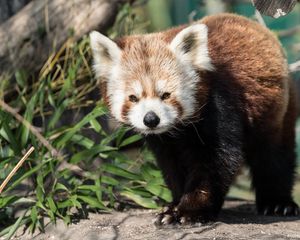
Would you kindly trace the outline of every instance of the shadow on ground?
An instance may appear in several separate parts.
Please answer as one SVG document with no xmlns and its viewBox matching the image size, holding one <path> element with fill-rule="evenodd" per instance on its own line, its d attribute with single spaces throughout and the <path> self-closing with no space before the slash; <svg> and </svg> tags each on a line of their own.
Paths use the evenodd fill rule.
<svg viewBox="0 0 300 240">
<path fill-rule="evenodd" d="M 223 209 L 219 218 L 219 221 L 228 224 L 268 224 L 280 222 L 290 222 L 299 220 L 300 222 L 300 217 L 282 217 L 276 216 L 278 217 L 270 216 L 262 216 L 257 214 L 255 204 L 252 202 L 246 201 L 242 201 L 237 199 L 235 200 L 231 200 L 227 201 L 224 208 Z M 300 230 L 299 228 L 299 232 L 300 234 Z"/>
</svg>

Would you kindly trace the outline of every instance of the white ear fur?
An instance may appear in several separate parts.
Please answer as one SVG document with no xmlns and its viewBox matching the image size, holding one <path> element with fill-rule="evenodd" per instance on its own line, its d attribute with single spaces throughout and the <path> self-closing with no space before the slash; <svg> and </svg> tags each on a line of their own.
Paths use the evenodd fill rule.
<svg viewBox="0 0 300 240">
<path fill-rule="evenodd" d="M 106 76 L 111 71 L 112 67 L 116 65 L 119 61 L 121 56 L 121 50 L 117 45 L 117 44 L 107 37 L 98 32 L 94 31 L 90 33 L 90 43 L 93 55 L 94 61 L 94 68 L 97 77 L 104 76 Z"/>
<path fill-rule="evenodd" d="M 206 24 L 196 24 L 188 27 L 184 29 L 175 36 L 170 45 L 171 50 L 173 51 L 178 58 L 187 64 L 191 64 L 195 67 L 200 69 L 209 70 L 209 71 L 214 69 L 209 56 L 208 47 L 208 30 Z"/>
</svg>

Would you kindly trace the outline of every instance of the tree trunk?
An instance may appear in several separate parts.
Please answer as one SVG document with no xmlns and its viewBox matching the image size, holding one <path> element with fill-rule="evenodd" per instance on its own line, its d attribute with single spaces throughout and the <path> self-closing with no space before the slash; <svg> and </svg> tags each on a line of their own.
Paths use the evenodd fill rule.
<svg viewBox="0 0 300 240">
<path fill-rule="evenodd" d="M 16 13 L 23 7 L 32 0 L 0 0 L 0 23 L 4 22 L 6 20 L 12 16 Z"/>
<path fill-rule="evenodd" d="M 71 34 L 76 39 L 94 29 L 102 31 L 107 27 L 112 24 L 117 12 L 118 0 L 74 0 L 70 1 L 60 0 L 33 0 L 15 15 L 5 22 L 0 25 L 0 73 L 9 72 L 16 69 L 25 68 L 33 71 L 40 68 L 50 54 L 63 44 Z"/>
</svg>

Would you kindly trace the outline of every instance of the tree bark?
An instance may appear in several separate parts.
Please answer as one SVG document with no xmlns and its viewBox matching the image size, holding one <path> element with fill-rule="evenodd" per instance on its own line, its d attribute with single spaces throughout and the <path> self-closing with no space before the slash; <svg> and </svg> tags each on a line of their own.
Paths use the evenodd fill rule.
<svg viewBox="0 0 300 240">
<path fill-rule="evenodd" d="M 32 0 L 0 0 L 0 23 L 4 22 L 6 20 L 12 16 L 16 13 L 23 7 L 31 1 Z"/>
<path fill-rule="evenodd" d="M 30 71 L 34 71 L 40 68 L 50 54 L 63 44 L 71 34 L 76 40 L 93 29 L 102 31 L 113 23 L 115 17 L 117 12 L 119 0 L 74 0 L 70 1 L 60 0 L 33 0 L 15 15 L 5 22 L 0 25 L 0 73 L 6 72 L 10 72 L 16 69 L 25 68 Z"/>
</svg>

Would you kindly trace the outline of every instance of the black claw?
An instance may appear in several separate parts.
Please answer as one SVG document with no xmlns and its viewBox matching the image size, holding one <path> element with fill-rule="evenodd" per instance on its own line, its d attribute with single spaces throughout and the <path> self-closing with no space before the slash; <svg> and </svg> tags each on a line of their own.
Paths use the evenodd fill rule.
<svg viewBox="0 0 300 240">
<path fill-rule="evenodd" d="M 179 221 L 181 223 L 179 224 L 186 225 L 192 222 L 192 219 L 189 217 L 184 216 L 182 217 L 181 217 Z"/>
<path fill-rule="evenodd" d="M 158 214 L 155 218 L 153 223 L 154 223 L 155 226 L 161 226 L 162 225 L 162 221 L 163 215 L 162 214 Z"/>
<path fill-rule="evenodd" d="M 265 216 L 269 214 L 269 207 L 268 206 L 264 209 L 263 214 L 264 216 L 265 214 Z"/>
<path fill-rule="evenodd" d="M 266 216 L 268 215 L 287 216 L 295 216 L 299 215 L 299 208 L 297 204 L 293 202 L 287 202 L 289 203 L 284 203 L 272 204 L 259 207 L 260 210 L 258 212 Z"/>
<path fill-rule="evenodd" d="M 173 223 L 175 219 L 173 218 L 175 217 L 169 214 L 166 214 L 166 216 L 165 214 L 161 220 L 161 222 L 163 225 L 167 225 Z"/>
<path fill-rule="evenodd" d="M 295 208 L 294 211 L 294 215 L 297 216 L 299 215 L 299 208 Z"/>
<path fill-rule="evenodd" d="M 284 216 L 291 215 L 293 210 L 294 209 L 290 206 L 288 206 L 284 208 L 283 213 Z"/>
<path fill-rule="evenodd" d="M 161 213 L 158 214 L 155 218 L 153 222 L 155 226 L 159 227 L 163 225 L 168 225 L 176 223 L 176 213 L 173 206 L 169 206 L 165 208 L 164 208 Z"/>
<path fill-rule="evenodd" d="M 205 215 L 195 216 L 193 216 L 182 214 L 181 215 L 177 208 L 172 207 L 174 208 L 170 208 L 164 209 L 164 211 L 158 214 L 155 218 L 153 222 L 156 227 L 160 227 L 170 225 L 174 225 L 178 224 L 185 225 L 192 224 L 197 222 L 202 223 L 206 223 L 214 219 Z"/>
<path fill-rule="evenodd" d="M 275 210 L 274 208 L 274 212 L 275 214 L 279 214 L 280 212 L 281 206 L 280 205 L 276 205 Z"/>
</svg>

